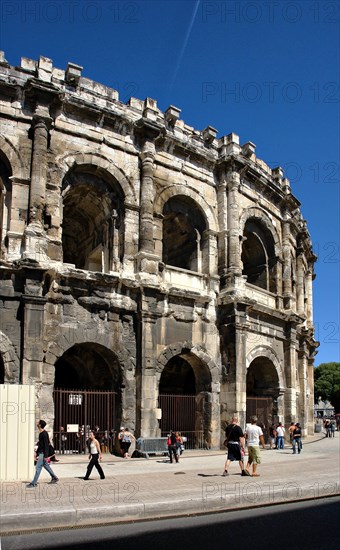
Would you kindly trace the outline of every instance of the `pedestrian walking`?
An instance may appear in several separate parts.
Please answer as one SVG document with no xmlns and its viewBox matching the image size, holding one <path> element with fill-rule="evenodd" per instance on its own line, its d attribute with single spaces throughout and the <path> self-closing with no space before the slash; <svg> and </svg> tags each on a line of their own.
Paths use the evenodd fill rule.
<svg viewBox="0 0 340 550">
<path fill-rule="evenodd" d="M 290 439 L 290 443 L 292 443 L 293 439 L 293 433 L 295 429 L 295 425 L 296 426 L 294 422 L 291 422 L 289 427 L 288 430 L 289 435 Z"/>
<path fill-rule="evenodd" d="M 302 436 L 302 432 L 300 423 L 296 423 L 295 428 L 292 435 L 292 446 L 293 454 L 296 454 L 296 446 L 299 454 L 301 453 L 302 447 L 302 442 L 301 438 Z"/>
<path fill-rule="evenodd" d="M 96 468 L 99 474 L 101 479 L 105 479 L 105 476 L 101 466 L 98 461 L 102 462 L 102 456 L 99 441 L 95 437 L 94 431 L 89 431 L 89 442 L 90 452 L 89 457 L 90 461 L 87 467 L 86 476 L 82 479 L 88 480 L 94 466 Z"/>
<path fill-rule="evenodd" d="M 227 448 L 227 458 L 224 469 L 223 476 L 228 476 L 229 474 L 228 470 L 230 463 L 234 461 L 238 461 L 240 466 L 242 476 L 250 475 L 245 471 L 243 459 L 244 454 L 245 442 L 244 434 L 241 428 L 238 423 L 238 418 L 235 414 L 231 419 L 231 423 L 227 427 L 225 432 L 226 438 L 224 444 Z"/>
<path fill-rule="evenodd" d="M 260 474 L 257 473 L 257 465 L 261 463 L 260 448 L 259 444 L 261 443 L 263 448 L 265 448 L 263 433 L 261 426 L 257 426 L 257 417 L 252 415 L 251 420 L 251 424 L 246 427 L 245 434 L 245 438 L 247 443 L 248 451 L 248 460 L 246 470 L 247 475 L 250 475 L 250 467 L 252 466 L 252 477 L 258 477 Z"/>
<path fill-rule="evenodd" d="M 53 471 L 48 462 L 49 456 L 49 451 L 50 443 L 48 434 L 45 430 L 46 424 L 45 420 L 40 419 L 37 425 L 39 432 L 38 446 L 36 452 L 36 469 L 34 479 L 26 487 L 31 488 L 36 487 L 42 468 L 45 468 L 51 477 L 51 484 L 58 482 L 59 480 Z"/>
</svg>

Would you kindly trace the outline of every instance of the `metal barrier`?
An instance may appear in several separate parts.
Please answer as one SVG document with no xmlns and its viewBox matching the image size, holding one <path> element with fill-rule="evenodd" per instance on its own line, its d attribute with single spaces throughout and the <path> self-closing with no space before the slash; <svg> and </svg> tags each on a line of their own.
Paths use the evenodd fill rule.
<svg viewBox="0 0 340 550">
<path fill-rule="evenodd" d="M 185 450 L 209 449 L 210 447 L 208 443 L 206 442 L 203 430 L 197 431 L 181 431 L 180 434 L 183 440 L 184 444 Z M 166 432 L 162 432 L 162 436 L 169 432 L 171 431 Z"/>
<path fill-rule="evenodd" d="M 160 437 L 158 438 L 138 438 L 136 441 L 136 449 L 140 454 L 146 458 L 149 458 L 149 455 L 154 455 L 159 454 L 168 455 L 167 437 Z"/>
</svg>

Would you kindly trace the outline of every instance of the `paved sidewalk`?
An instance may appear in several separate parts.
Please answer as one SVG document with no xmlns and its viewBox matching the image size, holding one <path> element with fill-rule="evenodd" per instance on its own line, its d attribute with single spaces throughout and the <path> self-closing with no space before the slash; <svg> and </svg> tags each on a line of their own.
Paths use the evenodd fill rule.
<svg viewBox="0 0 340 550">
<path fill-rule="evenodd" d="M 58 484 L 50 485 L 48 473 L 43 470 L 37 488 L 27 489 L 24 482 L 2 482 L 0 495 L 1 509 L 1 534 L 58 527 L 90 526 L 101 523 L 112 523 L 227 510 L 340 494 L 340 432 L 336 432 L 335 438 L 324 438 L 321 433 L 305 440 L 301 455 L 293 455 L 290 447 L 280 450 L 261 450 L 262 464 L 258 466 L 259 478 L 241 477 L 238 463 L 231 464 L 229 477 L 222 477 L 225 455 L 224 451 L 185 451 L 178 464 L 170 464 L 168 457 L 126 460 L 110 455 L 104 455 L 103 468 L 107 479 L 100 480 L 97 471 L 93 469 L 90 481 L 83 481 L 89 457 L 82 455 L 63 455 L 58 463 L 51 465 L 60 480 Z"/>
</svg>

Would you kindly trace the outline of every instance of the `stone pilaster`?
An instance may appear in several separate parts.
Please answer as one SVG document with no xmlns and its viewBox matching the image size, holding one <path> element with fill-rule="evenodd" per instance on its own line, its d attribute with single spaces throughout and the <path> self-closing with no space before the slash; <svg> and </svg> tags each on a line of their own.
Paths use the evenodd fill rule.
<svg viewBox="0 0 340 550">
<path fill-rule="evenodd" d="M 231 171 L 228 175 L 228 181 L 227 185 L 228 195 L 228 202 L 227 206 L 228 218 L 228 272 L 238 276 L 242 276 L 242 264 L 241 259 L 240 238 L 239 215 L 239 206 L 238 191 L 240 183 L 240 175 L 235 171 Z"/>
<path fill-rule="evenodd" d="M 48 127 L 50 120 L 37 117 L 33 119 L 33 143 L 31 173 L 31 179 L 29 205 L 28 225 L 24 232 L 25 237 L 23 258 L 39 262 L 47 259 L 47 245 L 46 236 L 43 225 L 44 221 L 43 218 L 44 214 L 47 171 L 47 153 L 49 132 Z"/>
<path fill-rule="evenodd" d="M 313 274 L 313 270 L 312 266 L 310 266 L 306 274 L 305 282 L 306 288 L 306 298 L 307 296 L 306 305 L 306 309 L 305 313 L 307 318 L 307 328 L 311 328 L 313 325 L 313 301 L 312 288 Z"/>
<path fill-rule="evenodd" d="M 291 261 L 290 238 L 290 224 L 289 215 L 288 211 L 285 212 L 283 224 L 282 229 L 282 237 L 283 245 L 282 243 L 283 257 L 283 287 L 284 309 L 291 309 L 292 303 L 292 282 Z"/>
<path fill-rule="evenodd" d="M 29 224 L 39 222 L 37 223 L 43 224 L 43 213 L 45 205 L 46 182 L 47 174 L 47 152 L 49 131 L 48 128 L 49 121 L 46 121 L 40 118 L 33 119 L 33 150 L 32 155 L 31 178 L 29 210 Z"/>
<path fill-rule="evenodd" d="M 299 398 L 299 404 L 297 413 L 297 417 L 296 421 L 300 422 L 304 430 L 306 430 L 308 424 L 309 418 L 307 390 L 308 388 L 308 355 L 309 355 L 306 343 L 304 341 L 300 347 L 299 354 L 298 372 L 300 393 Z"/>
<path fill-rule="evenodd" d="M 297 257 L 297 287 L 296 291 L 297 293 L 297 311 L 298 315 L 304 316 L 305 312 L 304 303 L 305 294 L 304 289 L 304 265 L 303 256 L 301 252 Z"/>
<path fill-rule="evenodd" d="M 228 203 L 227 198 L 227 184 L 225 172 L 223 171 L 220 178 L 220 181 L 217 188 L 218 216 L 219 227 L 218 250 L 218 269 L 223 283 L 227 272 L 228 252 L 228 212 L 227 207 Z"/>
<path fill-rule="evenodd" d="M 153 229 L 153 214 L 154 192 L 154 170 L 155 148 L 154 143 L 150 141 L 146 141 L 140 155 L 142 166 L 141 191 L 140 204 L 141 204 L 140 217 L 140 250 L 141 252 L 154 254 Z"/>
<path fill-rule="evenodd" d="M 235 318 L 235 396 L 236 406 L 235 411 L 238 414 L 241 426 L 245 426 L 246 418 L 246 399 L 247 395 L 246 390 L 247 389 L 246 384 L 247 371 L 246 366 L 246 341 L 248 324 L 247 323 L 247 305 L 238 303 L 237 306 L 237 312 Z"/>
<path fill-rule="evenodd" d="M 297 412 L 297 404 L 296 400 L 297 392 L 296 388 L 297 386 L 297 343 L 296 324 L 293 322 L 289 322 L 287 329 L 284 355 L 285 365 L 286 387 L 284 408 L 285 414 L 284 423 L 287 419 L 292 419 L 296 418 Z"/>
<path fill-rule="evenodd" d="M 141 179 L 140 202 L 140 227 L 139 250 L 137 257 L 137 266 L 140 273 L 140 277 L 143 278 L 143 272 L 148 277 L 152 276 L 156 277 L 158 274 L 158 269 L 159 257 L 155 255 L 154 238 L 153 207 L 155 194 L 154 185 L 154 172 L 155 146 L 153 140 L 146 140 L 144 144 L 140 155 L 141 163 Z"/>
<path fill-rule="evenodd" d="M 140 420 L 141 432 L 144 437 L 158 437 L 161 435 L 158 425 L 156 410 L 158 406 L 158 395 L 159 389 L 157 386 L 157 380 L 155 374 L 155 343 L 154 339 L 155 333 L 155 326 L 156 318 L 151 315 L 143 314 L 142 321 L 142 351 L 141 388 L 141 416 Z"/>
</svg>

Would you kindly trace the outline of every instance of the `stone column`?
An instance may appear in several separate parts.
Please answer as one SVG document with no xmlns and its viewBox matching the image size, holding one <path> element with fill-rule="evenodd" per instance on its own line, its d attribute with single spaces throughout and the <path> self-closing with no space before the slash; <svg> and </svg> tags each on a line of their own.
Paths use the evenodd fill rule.
<svg viewBox="0 0 340 550">
<path fill-rule="evenodd" d="M 235 387 L 236 407 L 235 411 L 239 417 L 241 427 L 245 427 L 246 417 L 246 399 L 247 395 L 246 380 L 247 373 L 246 364 L 246 341 L 248 324 L 247 323 L 247 305 L 238 303 L 237 306 L 238 311 L 235 316 L 235 359 L 236 363 L 235 376 Z"/>
<path fill-rule="evenodd" d="M 301 423 L 304 430 L 307 430 L 308 422 L 308 402 L 307 391 L 308 383 L 307 385 L 308 369 L 308 355 L 309 355 L 306 343 L 305 341 L 300 348 L 299 355 L 299 362 L 298 371 L 300 392 L 299 401 L 299 407 L 297 413 L 298 421 Z M 291 420 L 294 421 L 294 419 Z"/>
<path fill-rule="evenodd" d="M 241 259 L 240 238 L 239 215 L 239 203 L 238 190 L 240 183 L 240 176 L 235 170 L 228 173 L 228 181 L 227 185 L 228 193 L 228 201 L 227 205 L 228 219 L 228 272 L 229 272 L 237 276 L 242 276 L 242 264 Z"/>
<path fill-rule="evenodd" d="M 307 296 L 306 306 L 307 328 L 312 328 L 313 326 L 313 299 L 312 290 L 313 272 L 313 268 L 314 267 L 310 266 L 307 271 L 305 280 L 306 290 L 306 298 Z"/>
<path fill-rule="evenodd" d="M 153 174 L 154 170 L 155 148 L 154 143 L 150 141 L 146 141 L 140 156 L 142 164 L 141 194 L 140 203 L 141 207 L 140 214 L 140 251 L 142 252 L 154 254 L 153 229 L 153 214 L 154 192 L 154 187 Z"/>
<path fill-rule="evenodd" d="M 139 209 L 137 205 L 125 203 L 124 230 L 125 239 L 124 248 L 124 260 L 123 269 L 126 276 L 134 277 L 135 273 L 135 258 L 138 252 L 139 223 Z"/>
<path fill-rule="evenodd" d="M 29 223 L 38 222 L 43 225 L 43 212 L 45 204 L 46 181 L 47 173 L 47 156 L 48 138 L 49 132 L 47 122 L 42 119 L 38 118 L 33 120 L 33 131 L 34 135 L 33 140 L 33 150 L 32 157 L 31 178 L 29 212 Z"/>
<path fill-rule="evenodd" d="M 159 437 L 160 433 L 156 410 L 158 406 L 158 395 L 159 389 L 157 386 L 157 381 L 155 371 L 155 328 L 156 318 L 152 315 L 143 313 L 142 318 L 142 332 L 141 336 L 142 342 L 142 355 L 141 360 L 142 364 L 141 375 L 141 416 L 140 420 L 141 432 L 141 437 Z"/>
<path fill-rule="evenodd" d="M 45 203 L 46 184 L 47 174 L 47 153 L 49 132 L 48 127 L 51 119 L 43 119 L 37 116 L 33 121 L 33 145 L 31 171 L 31 183 L 30 188 L 28 226 L 25 231 L 25 238 L 24 257 L 38 261 L 47 260 L 47 245 L 45 232 L 43 226 L 43 218 Z"/>
<path fill-rule="evenodd" d="M 303 255 L 301 252 L 297 257 L 297 313 L 302 316 L 305 314 L 304 307 L 304 293 L 305 295 L 304 288 L 304 266 Z"/>
<path fill-rule="evenodd" d="M 142 165 L 141 170 L 140 210 L 139 245 L 139 251 L 137 257 L 137 262 L 139 274 L 139 278 L 150 280 L 150 276 L 156 282 L 158 270 L 159 257 L 155 255 L 154 240 L 154 232 L 153 207 L 155 194 L 154 187 L 154 170 L 155 148 L 154 144 L 151 140 L 146 140 L 140 155 Z"/>
<path fill-rule="evenodd" d="M 286 210 L 284 217 L 283 225 L 282 230 L 282 238 L 283 246 L 282 244 L 283 254 L 283 289 L 284 309 L 291 309 L 292 295 L 292 284 L 291 261 L 290 238 L 290 225 L 289 214 Z"/>
<path fill-rule="evenodd" d="M 305 428 L 307 431 L 307 435 L 314 435 L 314 353 L 313 356 L 308 359 L 307 364 L 308 364 L 307 369 L 308 380 L 307 381 L 308 386 L 307 387 L 307 406 L 308 416 L 306 422 Z"/>
<path fill-rule="evenodd" d="M 297 367 L 297 345 L 296 322 L 289 322 L 289 328 L 287 328 L 287 334 L 285 344 L 285 372 L 287 388 L 285 394 L 285 410 L 284 412 L 285 416 L 284 420 L 292 418 L 292 419 L 296 418 L 297 413 L 296 400 Z M 297 318 L 297 323 L 299 319 Z"/>
<path fill-rule="evenodd" d="M 221 282 L 223 286 L 227 272 L 228 254 L 228 212 L 227 205 L 228 207 L 227 194 L 227 184 L 225 172 L 223 170 L 217 189 L 218 217 L 219 226 L 218 247 L 218 271 L 221 277 Z"/>
</svg>

